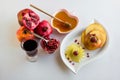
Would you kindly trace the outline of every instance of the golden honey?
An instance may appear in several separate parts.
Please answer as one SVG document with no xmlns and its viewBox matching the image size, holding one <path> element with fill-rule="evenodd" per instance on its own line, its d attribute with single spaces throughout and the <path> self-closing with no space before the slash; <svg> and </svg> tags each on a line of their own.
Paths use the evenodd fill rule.
<svg viewBox="0 0 120 80">
<path fill-rule="evenodd" d="M 59 29 L 61 33 L 62 32 L 67 32 L 75 28 L 76 27 L 78 22 L 77 21 L 75 17 L 71 16 L 69 16 L 66 12 L 62 11 L 61 11 L 55 15 L 55 17 L 60 19 L 65 22 L 70 24 L 72 26 L 69 26 L 69 27 L 65 25 L 61 22 L 55 19 L 53 19 L 53 25 L 54 27 Z"/>
</svg>

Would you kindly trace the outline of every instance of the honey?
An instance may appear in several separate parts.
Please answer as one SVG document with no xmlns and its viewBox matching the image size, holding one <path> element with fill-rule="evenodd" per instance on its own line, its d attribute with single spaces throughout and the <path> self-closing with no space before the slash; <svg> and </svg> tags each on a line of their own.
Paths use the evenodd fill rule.
<svg viewBox="0 0 120 80">
<path fill-rule="evenodd" d="M 63 21 L 70 24 L 71 26 L 64 25 L 63 23 L 55 19 L 53 19 L 53 23 L 52 23 L 54 27 L 60 30 L 60 32 L 67 32 L 72 30 L 76 27 L 78 22 L 77 23 L 76 17 L 68 15 L 65 11 L 61 11 L 59 12 L 54 16 L 57 18 L 58 18 Z"/>
</svg>

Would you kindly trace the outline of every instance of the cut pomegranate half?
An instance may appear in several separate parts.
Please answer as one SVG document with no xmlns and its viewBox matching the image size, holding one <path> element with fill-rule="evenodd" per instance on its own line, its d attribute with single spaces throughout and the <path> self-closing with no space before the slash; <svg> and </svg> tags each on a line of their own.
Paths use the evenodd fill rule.
<svg viewBox="0 0 120 80">
<path fill-rule="evenodd" d="M 35 29 L 38 25 L 40 21 L 40 19 L 38 15 L 36 13 L 29 9 L 24 9 L 20 11 L 17 16 L 18 16 L 18 20 L 20 25 L 23 26 L 24 26 L 29 29 L 31 30 Z"/>
</svg>

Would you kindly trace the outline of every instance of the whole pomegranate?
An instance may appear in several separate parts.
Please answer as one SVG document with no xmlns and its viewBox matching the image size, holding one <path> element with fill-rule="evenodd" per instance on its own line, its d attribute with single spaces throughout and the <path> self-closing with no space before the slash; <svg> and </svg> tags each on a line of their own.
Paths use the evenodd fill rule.
<svg viewBox="0 0 120 80">
<path fill-rule="evenodd" d="M 38 25 L 40 21 L 40 19 L 38 15 L 36 13 L 29 9 L 24 9 L 20 11 L 17 15 L 19 24 L 22 26 L 24 26 L 29 29 L 31 30 L 35 29 Z"/>
<path fill-rule="evenodd" d="M 50 24 L 49 25 L 48 21 L 44 20 L 43 21 L 39 23 L 39 24 L 34 30 L 35 33 L 39 34 L 39 35 L 44 37 L 49 36 L 52 32 L 52 28 Z"/>
</svg>

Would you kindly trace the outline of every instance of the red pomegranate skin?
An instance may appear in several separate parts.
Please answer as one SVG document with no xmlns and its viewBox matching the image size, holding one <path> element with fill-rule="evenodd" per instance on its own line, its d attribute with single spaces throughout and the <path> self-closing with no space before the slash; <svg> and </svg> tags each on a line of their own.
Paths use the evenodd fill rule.
<svg viewBox="0 0 120 80">
<path fill-rule="evenodd" d="M 34 32 L 41 36 L 45 37 L 50 35 L 51 34 L 53 30 L 52 31 L 52 26 L 50 25 L 48 21 L 44 20 L 43 21 L 39 23 L 39 25 L 35 28 Z"/>
<path fill-rule="evenodd" d="M 38 15 L 33 11 L 30 9 L 26 9 L 28 8 L 24 9 L 18 12 L 17 17 L 18 17 L 18 21 L 21 26 L 25 26 L 27 28 L 31 30 L 35 29 L 38 25 L 40 21 L 40 19 Z"/>
</svg>

